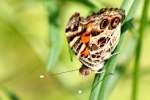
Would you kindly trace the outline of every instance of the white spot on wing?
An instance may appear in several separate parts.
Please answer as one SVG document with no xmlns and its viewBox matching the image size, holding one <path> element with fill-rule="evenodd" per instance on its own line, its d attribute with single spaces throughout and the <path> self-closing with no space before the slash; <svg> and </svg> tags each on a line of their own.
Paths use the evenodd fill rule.
<svg viewBox="0 0 150 100">
<path fill-rule="evenodd" d="M 70 43 L 70 47 L 72 47 L 76 41 L 80 38 L 80 36 L 76 36 Z"/>
</svg>

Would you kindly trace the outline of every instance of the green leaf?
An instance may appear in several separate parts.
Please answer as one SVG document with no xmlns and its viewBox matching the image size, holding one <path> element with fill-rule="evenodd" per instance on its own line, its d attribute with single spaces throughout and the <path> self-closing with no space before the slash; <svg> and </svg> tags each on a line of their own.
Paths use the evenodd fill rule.
<svg viewBox="0 0 150 100">
<path fill-rule="evenodd" d="M 62 38 L 60 32 L 60 23 L 58 21 L 59 18 L 61 5 L 60 5 L 61 3 L 59 2 L 58 4 L 57 0 L 55 0 L 57 1 L 53 0 L 52 1 L 50 0 L 47 2 L 46 2 L 47 4 L 49 16 L 49 37 L 51 46 L 48 60 L 47 70 L 49 71 L 51 68 L 55 66 L 57 62 L 61 52 L 63 44 Z"/>
<path fill-rule="evenodd" d="M 139 4 L 140 0 L 124 0 L 122 4 L 121 8 L 125 10 L 126 16 L 125 21 L 123 22 L 125 22 L 132 19 L 134 17 L 135 13 L 137 10 L 137 8 Z"/>
<path fill-rule="evenodd" d="M 3 86 L 0 87 L 5 94 L 9 99 L 10 100 L 20 100 L 17 96 L 16 94 L 15 94 L 11 91 L 5 87 L 4 86 L 2 87 Z"/>
<path fill-rule="evenodd" d="M 72 50 L 69 46 L 68 44 L 68 49 L 70 57 L 70 59 L 71 63 L 73 60 L 73 51 Z"/>
<path fill-rule="evenodd" d="M 98 96 L 100 88 L 101 85 L 103 80 L 104 74 L 103 72 L 100 76 L 100 74 L 96 74 L 92 85 L 91 93 L 89 99 L 90 100 L 98 100 Z"/>
<path fill-rule="evenodd" d="M 51 24 L 50 29 L 50 35 L 49 33 L 50 37 L 50 41 L 51 39 L 50 43 L 52 44 L 49 55 L 48 64 L 48 70 L 49 70 L 53 67 L 54 67 L 57 62 L 62 49 L 62 45 L 63 45 L 61 36 L 59 30 L 59 28 L 54 25 Z"/>
<path fill-rule="evenodd" d="M 133 19 L 129 19 L 131 20 L 128 20 L 125 22 L 124 23 L 122 26 L 121 31 L 121 33 L 125 33 L 128 29 L 132 29 L 134 27 L 133 24 Z"/>
</svg>

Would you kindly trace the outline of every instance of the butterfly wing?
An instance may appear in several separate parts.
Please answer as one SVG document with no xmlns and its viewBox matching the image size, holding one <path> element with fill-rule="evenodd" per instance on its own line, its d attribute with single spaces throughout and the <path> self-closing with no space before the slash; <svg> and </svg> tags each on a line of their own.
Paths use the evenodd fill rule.
<svg viewBox="0 0 150 100">
<path fill-rule="evenodd" d="M 76 55 L 78 55 L 78 57 L 79 57 L 81 53 L 81 51 L 84 56 L 87 55 L 88 55 L 88 53 L 87 49 L 85 50 L 84 50 L 86 46 L 86 43 L 90 40 L 90 36 L 89 32 L 86 31 L 87 23 L 86 25 L 86 21 L 84 24 L 84 20 L 81 16 L 80 18 L 80 14 L 78 13 L 76 13 L 72 15 L 66 27 L 66 34 L 67 40 L 69 44 L 69 45 L 73 50 Z"/>
<path fill-rule="evenodd" d="M 78 57 L 82 64 L 86 65 L 85 66 L 89 67 L 93 70 L 98 70 L 102 68 L 104 66 L 102 66 L 105 60 L 109 58 L 112 52 L 115 48 L 118 43 L 120 36 L 121 23 L 124 18 L 124 12 L 120 9 L 113 9 L 109 8 L 111 9 L 102 9 L 101 11 L 86 18 L 82 18 L 79 13 L 75 13 L 70 19 L 67 25 L 66 30 L 66 35 L 69 45 L 73 50 Z"/>
</svg>

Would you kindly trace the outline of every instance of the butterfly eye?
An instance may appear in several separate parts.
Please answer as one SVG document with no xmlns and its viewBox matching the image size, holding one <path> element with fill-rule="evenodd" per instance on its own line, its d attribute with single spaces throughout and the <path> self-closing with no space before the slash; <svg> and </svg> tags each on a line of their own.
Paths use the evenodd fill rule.
<svg viewBox="0 0 150 100">
<path fill-rule="evenodd" d="M 112 28 L 116 28 L 116 27 L 119 23 L 120 22 L 120 18 L 118 17 L 116 17 L 112 19 L 111 22 L 111 26 Z"/>
<path fill-rule="evenodd" d="M 106 28 L 109 22 L 107 19 L 103 19 L 100 24 L 100 29 L 102 29 Z"/>
</svg>

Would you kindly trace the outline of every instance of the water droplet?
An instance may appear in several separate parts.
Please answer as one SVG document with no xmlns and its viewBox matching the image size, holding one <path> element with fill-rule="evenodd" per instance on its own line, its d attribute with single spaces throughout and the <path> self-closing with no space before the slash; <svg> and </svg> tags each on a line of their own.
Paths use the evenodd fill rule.
<svg viewBox="0 0 150 100">
<path fill-rule="evenodd" d="M 42 79 L 45 78 L 45 75 L 40 75 L 41 80 Z"/>
<path fill-rule="evenodd" d="M 82 90 L 78 90 L 78 94 L 82 94 Z"/>
</svg>

